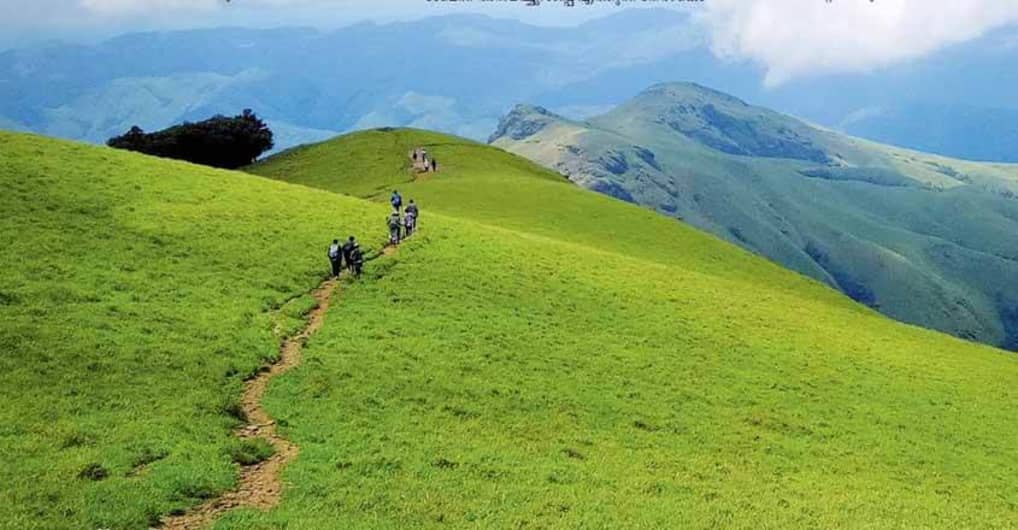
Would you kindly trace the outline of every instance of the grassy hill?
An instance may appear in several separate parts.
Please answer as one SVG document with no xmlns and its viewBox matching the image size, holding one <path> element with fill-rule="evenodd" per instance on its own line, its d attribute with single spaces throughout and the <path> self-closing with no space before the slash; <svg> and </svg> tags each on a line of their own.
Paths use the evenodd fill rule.
<svg viewBox="0 0 1018 530">
<path fill-rule="evenodd" d="M 400 130 L 363 133 L 283 155 L 251 170 L 383 200 L 392 185 L 422 203 L 421 233 L 389 258 L 371 263 L 364 279 L 347 283 L 304 352 L 304 364 L 270 384 L 266 406 L 301 453 L 285 471 L 283 503 L 271 512 L 239 510 L 218 521 L 215 528 L 580 527 L 1009 527 L 1018 516 L 1018 439 L 1014 419 L 1018 360 L 1004 352 L 888 320 L 822 285 L 682 224 L 577 187 L 497 149 L 433 133 Z M 22 135 L 0 133 L 0 177 L 3 181 L 0 270 L 0 341 L 6 348 L 0 380 L 0 455 L 19 455 L 0 468 L 0 528 L 143 528 L 157 517 L 229 487 L 237 472 L 231 462 L 241 450 L 230 434 L 242 379 L 277 351 L 276 321 L 292 329 L 308 302 L 305 293 L 325 271 L 323 242 L 347 232 L 382 235 L 385 204 L 250 176 Z M 400 165 L 414 145 L 426 145 L 445 170 L 413 183 Z"/>
<path fill-rule="evenodd" d="M 494 144 L 556 169 L 584 187 L 643 205 L 687 222 L 819 280 L 894 318 L 1012 349 L 1018 348 L 1018 200 L 1018 166 L 966 162 L 885 146 L 832 132 L 694 84 L 663 84 L 650 89 L 608 113 L 583 123 L 567 120 L 538 107 L 520 106 L 507 115 L 492 139 Z"/>
<path fill-rule="evenodd" d="M 1007 411 L 1013 409 L 1018 362 L 1009 355 L 888 320 L 813 281 L 649 211 L 570 186 L 542 171 L 497 170 L 507 154 L 475 143 L 423 131 L 401 130 L 358 133 L 282 155 L 251 169 L 255 173 L 383 200 L 393 185 L 422 203 L 422 235 L 379 282 L 351 292 L 310 352 L 316 369 L 303 371 L 272 397 L 275 410 L 288 419 L 305 453 L 288 475 L 295 486 L 279 510 L 271 515 L 238 514 L 223 522 L 222 528 L 247 528 L 300 520 L 315 528 L 338 520 L 351 527 L 458 526 L 732 527 L 953 526 L 1007 526 L 1017 513 L 1008 473 L 993 467 L 1015 468 L 1006 455 L 1016 455 Z M 413 146 L 426 146 L 445 170 L 412 182 L 405 157 Z M 371 173 L 387 185 L 369 191 L 360 184 Z"/>
<path fill-rule="evenodd" d="M 676 265 L 713 275 L 754 278 L 763 262 L 718 240 L 658 214 L 594 193 L 586 193 L 560 176 L 522 158 L 479 143 L 436 132 L 408 129 L 364 131 L 284 152 L 249 168 L 250 173 L 386 203 L 393 189 L 399 189 L 406 200 L 415 199 L 422 207 L 422 223 L 427 223 L 432 212 L 635 257 L 662 264 Z M 409 170 L 408 154 L 416 146 L 426 146 L 440 163 L 440 172 L 414 176 Z M 795 275 L 775 275 L 774 279 L 778 287 L 792 280 L 801 285 Z"/>
<path fill-rule="evenodd" d="M 369 220 L 385 211 L 360 201 L 243 175 L 30 136 L 0 132 L 0 208 L 5 213 L 0 228 L 0 350 L 0 454 L 4 455 L 0 473 L 0 528 L 143 528 L 163 514 L 230 486 L 236 473 L 230 460 L 241 451 L 230 433 L 243 379 L 277 353 L 276 322 L 290 328 L 309 301 L 298 296 L 320 282 L 325 245 L 334 237 L 370 233 Z"/>
</svg>

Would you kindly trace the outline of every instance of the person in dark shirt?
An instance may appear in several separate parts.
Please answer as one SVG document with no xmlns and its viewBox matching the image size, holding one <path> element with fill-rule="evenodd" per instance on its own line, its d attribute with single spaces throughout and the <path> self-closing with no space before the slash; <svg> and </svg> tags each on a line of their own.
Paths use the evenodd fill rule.
<svg viewBox="0 0 1018 530">
<path fill-rule="evenodd" d="M 338 239 L 335 239 L 330 246 L 328 250 L 328 257 L 331 263 L 332 275 L 334 277 L 338 277 L 342 268 L 343 258 L 343 250 L 340 245 Z"/>
</svg>

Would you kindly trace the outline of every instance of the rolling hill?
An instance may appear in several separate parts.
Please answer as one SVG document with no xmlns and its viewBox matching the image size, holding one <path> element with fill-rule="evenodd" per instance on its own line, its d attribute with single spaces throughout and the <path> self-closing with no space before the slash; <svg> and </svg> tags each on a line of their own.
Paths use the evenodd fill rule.
<svg viewBox="0 0 1018 530">
<path fill-rule="evenodd" d="M 518 106 L 503 119 L 491 142 L 561 172 L 579 185 L 651 208 L 704 229 L 830 285 L 894 318 L 1011 349 L 1018 346 L 1018 166 L 967 162 L 880 145 L 827 130 L 695 84 L 660 84 L 609 112 L 582 122 L 565 119 L 539 107 Z"/>
<path fill-rule="evenodd" d="M 310 303 L 302 294 L 320 281 L 322 244 L 343 233 L 368 233 L 369 220 L 385 211 L 361 201 L 222 171 L 33 136 L 0 132 L 0 180 L 2 184 L 0 238 L 5 249 L 0 260 L 0 408 L 0 482 L 0 528 L 146 528 L 164 515 L 231 486 L 236 471 L 230 462 L 244 451 L 229 433 L 236 424 L 241 383 L 266 360 L 277 356 L 278 339 L 273 327 L 292 328 Z"/>
<path fill-rule="evenodd" d="M 0 526 L 24 528 L 139 528 L 230 487 L 236 472 L 235 413 L 241 382 L 278 349 L 277 324 L 292 330 L 308 307 L 307 291 L 325 274 L 324 243 L 348 231 L 374 242 L 384 233 L 385 196 L 395 185 L 422 204 L 421 231 L 393 255 L 370 263 L 364 278 L 345 282 L 296 369 L 272 381 L 264 405 L 301 453 L 285 470 L 282 504 L 270 511 L 238 510 L 218 521 L 214 528 L 581 527 L 934 527 L 1003 528 L 1018 516 L 1018 444 L 1013 419 L 1018 360 L 1002 351 L 892 321 L 818 283 L 670 218 L 576 187 L 552 172 L 492 147 L 426 131 L 379 129 L 291 151 L 250 169 L 288 183 L 26 135 L 0 133 L 3 222 L 0 226 L 0 340 L 6 353 L 0 373 L 0 454 L 20 456 L 0 466 Z M 416 178 L 407 171 L 406 152 L 422 144 L 441 162 L 441 172 Z"/>
<path fill-rule="evenodd" d="M 300 435 L 319 461 L 298 464 L 293 476 L 330 487 L 300 489 L 272 517 L 235 518 L 236 525 L 279 524 L 331 505 L 316 521 L 343 520 L 356 527 L 420 525 L 422 521 L 485 525 L 757 527 L 851 526 L 862 521 L 879 526 L 992 526 L 992 508 L 972 517 L 952 511 L 968 504 L 938 492 L 935 482 L 969 467 L 954 458 L 982 459 L 951 432 L 967 413 L 946 413 L 958 397 L 986 390 L 961 378 L 976 376 L 962 366 L 987 354 L 1002 364 L 984 374 L 1004 392 L 969 413 L 1013 401 L 1008 380 L 1014 357 L 887 320 L 820 285 L 646 210 L 584 192 L 501 151 L 443 135 L 419 131 L 385 130 L 361 133 L 283 153 L 251 169 L 254 173 L 383 201 L 393 186 L 422 203 L 425 236 L 413 253 L 422 261 L 401 263 L 372 291 L 348 307 L 342 327 L 326 329 L 317 355 L 326 371 L 294 385 L 276 403 L 312 424 Z M 406 152 L 422 144 L 441 162 L 441 172 L 415 179 L 407 171 Z M 364 328 L 355 315 L 376 304 L 388 304 L 367 329 L 390 328 L 388 333 L 347 343 Z M 472 221 L 469 243 L 453 235 L 452 218 Z M 293 407 L 310 385 L 324 396 Z M 960 486 L 938 491 L 973 491 L 970 473 Z M 343 389 L 330 389 L 329 380 L 350 377 Z M 363 425 L 382 425 L 381 433 L 362 435 Z M 1004 425 L 1003 418 L 968 425 Z"/>
</svg>

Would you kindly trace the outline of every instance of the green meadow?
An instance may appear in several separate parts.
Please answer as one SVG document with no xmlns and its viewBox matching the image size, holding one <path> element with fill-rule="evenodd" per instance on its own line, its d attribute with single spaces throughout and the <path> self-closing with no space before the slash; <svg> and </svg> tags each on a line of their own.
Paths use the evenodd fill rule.
<svg viewBox="0 0 1018 530">
<path fill-rule="evenodd" d="M 0 528 L 145 528 L 162 514 L 188 506 L 232 485 L 237 473 L 232 460 L 245 458 L 232 433 L 243 379 L 279 353 L 275 326 L 293 331 L 309 300 L 299 297 L 322 279 L 325 247 L 333 237 L 372 233 L 370 219 L 384 215 L 384 209 L 356 200 L 243 175 L 26 135 L 0 134 L 0 210 L 4 211 L 0 231 L 0 408 Z"/>
<path fill-rule="evenodd" d="M 143 528 L 162 515 L 229 488 L 251 448 L 238 448 L 231 433 L 241 382 L 278 349 L 277 329 L 296 330 L 310 290 L 325 274 L 325 244 L 350 231 L 375 246 L 383 239 L 387 195 L 394 186 L 422 204 L 421 231 L 392 256 L 370 262 L 363 278 L 345 282 L 319 333 L 308 341 L 302 366 L 271 382 L 265 405 L 302 453 L 284 472 L 284 500 L 272 511 L 236 510 L 215 523 L 218 530 L 285 528 L 1005 528 L 1018 526 L 1018 360 L 1012 354 L 891 321 L 822 285 L 685 225 L 582 189 L 501 150 L 426 131 L 380 129 L 290 151 L 249 170 L 283 182 L 22 135 L 0 134 L 4 253 L 0 259 L 0 338 L 4 347 L 0 426 L 0 528 Z M 443 169 L 415 180 L 407 170 L 407 152 L 425 145 Z"/>
</svg>

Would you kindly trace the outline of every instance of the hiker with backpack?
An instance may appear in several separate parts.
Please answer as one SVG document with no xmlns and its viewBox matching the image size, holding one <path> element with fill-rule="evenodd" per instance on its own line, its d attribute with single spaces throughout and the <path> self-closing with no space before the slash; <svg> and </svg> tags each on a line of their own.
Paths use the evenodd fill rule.
<svg viewBox="0 0 1018 530">
<path fill-rule="evenodd" d="M 394 190 L 390 198 L 390 202 L 395 211 L 398 212 L 402 209 L 402 198 L 398 191 Z"/>
<path fill-rule="evenodd" d="M 357 277 L 361 276 L 364 260 L 364 255 L 358 243 L 354 239 L 352 235 L 347 245 L 349 245 L 349 253 L 347 257 L 347 262 L 352 273 Z"/>
<path fill-rule="evenodd" d="M 390 243 L 397 246 L 400 242 L 400 240 L 402 225 L 402 221 L 398 209 L 387 218 L 387 223 L 390 233 Z"/>
<path fill-rule="evenodd" d="M 405 210 L 407 218 L 412 218 L 412 228 L 408 228 L 407 235 L 416 229 L 418 219 L 419 211 L 418 207 L 414 200 L 410 199 L 409 203 Z M 409 223 L 407 227 L 410 227 Z"/>
<path fill-rule="evenodd" d="M 351 259 L 351 253 L 353 249 L 359 246 L 354 236 L 350 236 L 347 241 L 342 247 L 342 252 L 343 258 L 347 265 L 348 270 L 353 271 L 353 262 Z"/>
<path fill-rule="evenodd" d="M 416 224 L 416 219 L 409 206 L 408 206 L 405 213 L 404 218 L 404 238 L 410 237 L 414 231 Z"/>
<path fill-rule="evenodd" d="M 330 246 L 328 250 L 328 257 L 331 263 L 332 275 L 334 277 L 338 277 L 342 268 L 343 258 L 343 252 L 338 240 L 339 239 L 335 239 Z"/>
</svg>

